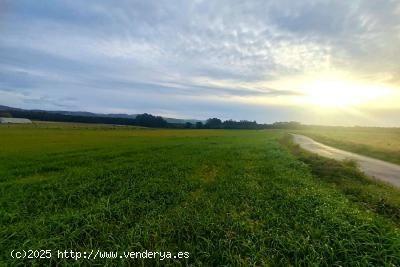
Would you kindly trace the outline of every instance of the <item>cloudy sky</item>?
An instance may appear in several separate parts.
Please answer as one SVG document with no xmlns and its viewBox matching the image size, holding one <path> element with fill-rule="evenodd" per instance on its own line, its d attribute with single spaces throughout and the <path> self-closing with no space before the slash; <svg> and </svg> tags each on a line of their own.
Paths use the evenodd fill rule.
<svg viewBox="0 0 400 267">
<path fill-rule="evenodd" d="M 334 1 L 312 0 L 295 1 L 287 0 L 214 0 L 186 0 L 74 1 L 0 0 L 0 104 L 24 108 L 89 111 L 107 113 L 150 113 L 171 117 L 205 119 L 211 117 L 226 119 L 247 119 L 267 122 L 295 120 L 307 123 L 354 125 L 400 126 L 400 0 L 370 0 Z"/>
</svg>

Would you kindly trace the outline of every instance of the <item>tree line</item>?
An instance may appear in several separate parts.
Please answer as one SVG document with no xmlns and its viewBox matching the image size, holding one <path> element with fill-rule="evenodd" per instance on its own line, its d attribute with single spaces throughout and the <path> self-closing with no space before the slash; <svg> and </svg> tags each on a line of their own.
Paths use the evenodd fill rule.
<svg viewBox="0 0 400 267">
<path fill-rule="evenodd" d="M 232 120 L 227 120 L 223 121 L 217 118 L 209 118 L 205 123 L 199 122 L 193 124 L 189 122 L 185 123 L 185 128 L 206 129 L 272 129 L 276 128 L 283 129 L 295 129 L 303 127 L 300 123 L 294 121 L 286 122 L 276 122 L 272 124 L 259 124 L 255 121 L 242 120 L 238 121 Z"/>
<path fill-rule="evenodd" d="M 168 123 L 163 117 L 151 115 L 146 113 L 137 115 L 135 118 L 124 118 L 110 117 L 92 116 L 70 115 L 66 115 L 54 112 L 40 111 L 16 110 L 9 110 L 6 112 L 2 112 L 0 116 L 9 117 L 25 118 L 33 120 L 44 121 L 65 122 L 88 123 L 140 126 L 158 128 L 169 128 L 202 129 L 272 129 L 276 128 L 283 129 L 281 128 L 291 129 L 303 127 L 297 122 L 278 122 L 271 124 L 259 124 L 255 121 L 239 120 L 241 121 L 229 120 L 223 121 L 217 118 L 211 118 L 203 122 L 192 123 L 188 122 L 184 124 L 176 123 Z"/>
</svg>

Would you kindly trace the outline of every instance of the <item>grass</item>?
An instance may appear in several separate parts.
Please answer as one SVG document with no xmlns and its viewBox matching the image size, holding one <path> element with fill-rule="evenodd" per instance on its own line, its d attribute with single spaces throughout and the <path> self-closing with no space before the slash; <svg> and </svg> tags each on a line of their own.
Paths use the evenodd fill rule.
<svg viewBox="0 0 400 267">
<path fill-rule="evenodd" d="M 341 189 L 321 181 L 312 168 L 279 143 L 285 132 L 279 131 L 168 130 L 95 127 L 60 127 L 13 126 L 0 128 L 0 265 L 39 264 L 47 262 L 10 259 L 10 249 L 73 249 L 80 252 L 95 249 L 110 251 L 189 251 L 190 259 L 157 261 L 147 260 L 130 260 L 124 263 L 139 265 L 252 265 L 314 265 L 331 266 L 400 265 L 400 233 L 395 219 L 352 200 Z M 119 265 L 125 260 L 82 260 L 75 264 Z M 53 258 L 52 264 L 76 263 L 70 260 Z"/>
<path fill-rule="evenodd" d="M 380 182 L 376 180 L 370 179 L 357 169 L 357 163 L 351 160 L 338 161 L 322 157 L 304 150 L 298 145 L 293 143 L 291 136 L 285 135 L 281 142 L 285 146 L 301 161 L 310 167 L 311 172 L 318 181 L 329 185 L 342 192 L 350 201 L 355 203 L 365 209 L 383 216 L 389 219 L 400 227 L 400 194 L 399 189 L 387 184 Z"/>
<path fill-rule="evenodd" d="M 325 144 L 349 151 L 376 158 L 390 162 L 400 164 L 400 128 L 372 128 L 350 127 L 314 127 L 304 130 L 298 131 L 298 133 L 306 135 L 316 140 Z"/>
</svg>

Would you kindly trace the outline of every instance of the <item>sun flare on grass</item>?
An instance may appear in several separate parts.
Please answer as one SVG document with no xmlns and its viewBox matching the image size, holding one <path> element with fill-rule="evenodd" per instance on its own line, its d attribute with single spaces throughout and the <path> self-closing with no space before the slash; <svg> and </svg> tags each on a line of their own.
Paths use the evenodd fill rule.
<svg viewBox="0 0 400 267">
<path fill-rule="evenodd" d="M 351 81 L 330 79 L 322 79 L 320 80 L 316 80 L 306 84 L 302 87 L 304 94 L 304 102 L 316 106 L 326 108 L 348 108 L 366 104 L 372 101 L 377 101 L 390 94 L 390 89 L 382 85 L 373 85 L 363 84 Z"/>
</svg>

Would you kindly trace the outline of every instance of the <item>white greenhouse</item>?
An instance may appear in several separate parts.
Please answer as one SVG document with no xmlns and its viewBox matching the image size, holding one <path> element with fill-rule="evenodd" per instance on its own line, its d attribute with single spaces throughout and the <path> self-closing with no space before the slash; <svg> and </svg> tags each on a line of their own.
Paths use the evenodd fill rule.
<svg viewBox="0 0 400 267">
<path fill-rule="evenodd" d="M 0 124 L 21 124 L 32 123 L 32 121 L 28 119 L 24 118 L 10 118 L 0 117 Z"/>
</svg>

